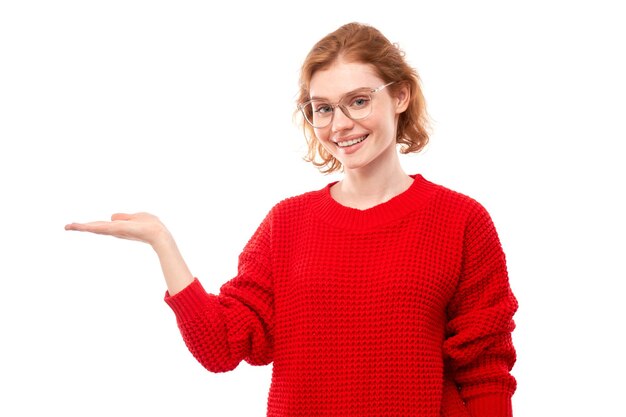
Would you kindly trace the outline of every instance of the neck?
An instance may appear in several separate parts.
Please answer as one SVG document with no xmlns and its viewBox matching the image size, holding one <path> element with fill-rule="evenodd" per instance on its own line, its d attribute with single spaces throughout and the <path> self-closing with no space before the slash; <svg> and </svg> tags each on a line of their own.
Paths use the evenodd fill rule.
<svg viewBox="0 0 626 417">
<path fill-rule="evenodd" d="M 392 165 L 388 164 L 382 169 L 366 169 L 346 170 L 345 174 L 343 179 L 331 188 L 331 194 L 336 201 L 345 206 L 364 210 L 383 203 L 400 194 L 408 189 L 414 180 L 404 172 L 396 155 L 395 161 Z"/>
</svg>

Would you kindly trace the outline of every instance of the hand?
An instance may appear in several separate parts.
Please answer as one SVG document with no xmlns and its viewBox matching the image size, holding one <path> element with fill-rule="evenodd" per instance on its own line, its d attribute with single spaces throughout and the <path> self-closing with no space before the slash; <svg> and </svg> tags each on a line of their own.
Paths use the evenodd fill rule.
<svg viewBox="0 0 626 417">
<path fill-rule="evenodd" d="M 161 221 L 154 215 L 147 213 L 126 214 L 122 213 L 117 213 L 112 216 L 110 221 L 98 221 L 86 223 L 72 223 L 65 226 L 65 230 L 89 232 L 97 234 L 108 235 L 124 239 L 140 241 L 150 244 L 154 247 L 165 239 L 171 238 L 168 231 Z"/>
<path fill-rule="evenodd" d="M 119 213 L 113 215 L 110 222 L 106 221 L 98 221 L 86 223 L 72 223 L 65 226 L 65 230 L 81 231 L 113 236 L 118 238 L 141 241 L 150 244 L 158 255 L 170 295 L 174 295 L 192 283 L 194 279 L 177 247 L 173 238 L 161 221 L 154 215 L 147 213 L 125 214 Z"/>
</svg>

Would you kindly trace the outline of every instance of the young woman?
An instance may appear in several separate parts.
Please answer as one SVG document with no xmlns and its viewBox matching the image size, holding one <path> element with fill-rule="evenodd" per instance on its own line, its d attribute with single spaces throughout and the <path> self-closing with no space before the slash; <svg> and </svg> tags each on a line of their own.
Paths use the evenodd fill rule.
<svg viewBox="0 0 626 417">
<path fill-rule="evenodd" d="M 402 52 L 373 27 L 351 23 L 322 38 L 309 53 L 302 67 L 298 107 L 309 146 L 308 158 L 323 171 L 343 170 L 343 179 L 318 190 L 280 201 L 268 214 L 241 253 L 237 276 L 222 286 L 219 295 L 207 294 L 187 267 L 170 233 L 157 217 L 146 213 L 112 215 L 112 221 L 69 225 L 65 228 L 143 241 L 151 245 L 159 257 L 168 288 L 165 300 L 174 312 L 186 344 L 200 363 L 213 372 L 231 371 L 243 360 L 256 365 L 274 363 L 267 416 L 444 416 L 503 417 L 512 415 L 511 399 L 517 383 L 510 373 L 516 357 L 511 338 L 517 304 L 509 285 L 504 255 L 490 215 L 475 200 L 403 171 L 397 152 L 417 152 L 428 142 L 425 107 L 416 72 L 406 64 Z"/>
</svg>

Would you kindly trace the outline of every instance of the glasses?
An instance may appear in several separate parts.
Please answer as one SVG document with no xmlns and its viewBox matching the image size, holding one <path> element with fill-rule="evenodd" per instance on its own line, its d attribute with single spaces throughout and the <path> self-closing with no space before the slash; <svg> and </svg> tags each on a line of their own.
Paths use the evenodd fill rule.
<svg viewBox="0 0 626 417">
<path fill-rule="evenodd" d="M 332 104 L 324 99 L 313 99 L 298 105 L 307 122 L 314 128 L 318 129 L 327 127 L 332 122 L 336 108 L 340 108 L 345 115 L 352 120 L 360 120 L 369 116 L 372 111 L 372 95 L 395 83 L 390 82 L 374 89 L 368 88 L 361 88 L 348 93 L 341 98 L 338 103 Z"/>
</svg>

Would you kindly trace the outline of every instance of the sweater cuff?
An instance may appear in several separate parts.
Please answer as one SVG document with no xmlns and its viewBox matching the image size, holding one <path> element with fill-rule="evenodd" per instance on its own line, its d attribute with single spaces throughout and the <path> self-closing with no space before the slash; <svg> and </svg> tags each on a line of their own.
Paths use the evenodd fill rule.
<svg viewBox="0 0 626 417">
<path fill-rule="evenodd" d="M 204 310 L 206 305 L 209 303 L 212 296 L 206 292 L 197 278 L 194 278 L 194 281 L 182 290 L 171 297 L 167 291 L 163 300 L 168 304 L 175 314 L 179 322 L 183 322 L 191 320 Z"/>
<path fill-rule="evenodd" d="M 478 396 L 466 402 L 466 406 L 472 417 L 512 417 L 512 408 L 511 397 L 506 394 L 490 394 Z"/>
</svg>

